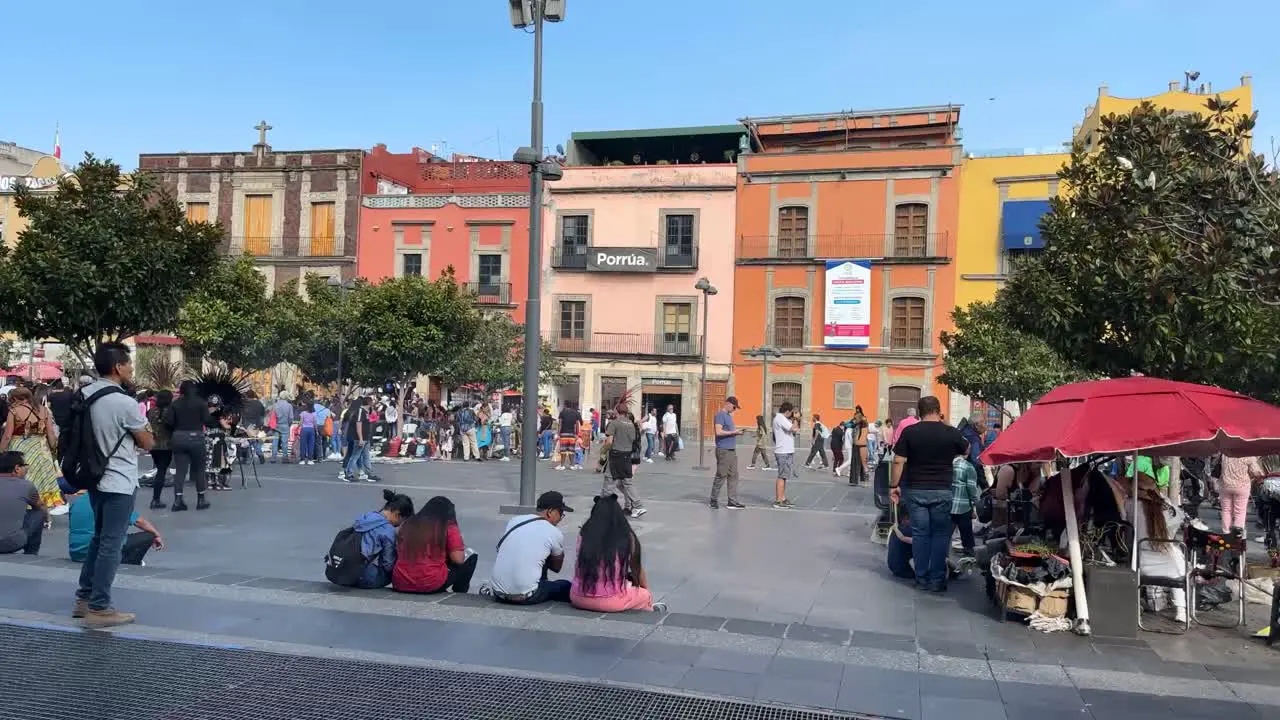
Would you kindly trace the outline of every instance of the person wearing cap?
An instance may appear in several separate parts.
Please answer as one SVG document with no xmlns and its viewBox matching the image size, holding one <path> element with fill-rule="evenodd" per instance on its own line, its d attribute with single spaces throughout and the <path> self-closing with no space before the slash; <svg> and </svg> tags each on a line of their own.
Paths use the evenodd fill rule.
<svg viewBox="0 0 1280 720">
<path fill-rule="evenodd" d="M 536 505 L 537 514 L 520 516 L 511 519 L 498 543 L 491 581 L 481 586 L 480 593 L 503 603 L 522 605 L 538 604 L 550 600 L 569 602 L 571 586 L 570 580 L 547 580 L 549 572 L 559 573 L 564 563 L 564 534 L 558 527 L 565 514 L 574 511 L 565 502 L 562 494 L 556 491 L 548 491 L 539 496 Z"/>
<path fill-rule="evenodd" d="M 740 408 L 738 398 L 730 395 L 714 418 L 716 470 L 712 486 L 709 506 L 714 509 L 719 507 L 718 499 L 721 487 L 727 482 L 726 501 L 726 509 L 742 509 L 746 507 L 737 501 L 738 473 L 738 460 L 736 454 L 736 439 L 745 432 L 745 428 L 736 428 L 731 414 Z"/>
</svg>

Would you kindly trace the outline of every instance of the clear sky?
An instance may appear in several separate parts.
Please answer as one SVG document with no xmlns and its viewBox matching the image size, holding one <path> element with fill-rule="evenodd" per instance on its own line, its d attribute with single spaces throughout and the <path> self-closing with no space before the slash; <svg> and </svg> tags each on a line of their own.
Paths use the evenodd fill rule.
<svg viewBox="0 0 1280 720">
<path fill-rule="evenodd" d="M 1246 0 L 1221 5 L 1175 0 L 913 0 L 568 0 L 567 21 L 547 28 L 545 68 L 546 144 L 552 148 L 574 131 L 727 123 L 744 116 L 960 102 L 967 149 L 1046 148 L 1064 142 L 1103 82 L 1118 96 L 1154 95 L 1190 69 L 1219 89 L 1235 86 L 1243 72 L 1253 73 L 1260 150 L 1280 131 L 1280 64 L 1271 36 L 1280 24 L 1280 1 Z M 140 152 L 248 150 L 257 138 L 253 126 L 263 118 L 275 127 L 269 138 L 276 149 L 387 146 L 395 152 L 441 144 L 441 150 L 505 157 L 528 140 L 532 37 L 509 27 L 506 0 L 219 0 L 193 3 L 164 0 L 0 0 L 0 32 L 8 80 L 0 92 L 0 139 L 51 150 L 55 123 L 60 123 L 65 160 L 89 150 L 133 168 Z"/>
</svg>

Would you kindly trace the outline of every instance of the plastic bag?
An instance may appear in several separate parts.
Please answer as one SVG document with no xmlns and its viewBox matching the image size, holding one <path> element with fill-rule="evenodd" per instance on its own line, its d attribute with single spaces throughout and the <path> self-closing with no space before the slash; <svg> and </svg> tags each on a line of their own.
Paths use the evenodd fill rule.
<svg viewBox="0 0 1280 720">
<path fill-rule="evenodd" d="M 1204 611 L 1211 610 L 1220 605 L 1226 604 L 1232 601 L 1233 594 L 1230 586 L 1226 582 L 1218 581 L 1196 587 L 1196 604 L 1197 610 Z"/>
<path fill-rule="evenodd" d="M 682 451 L 686 448 L 682 437 L 678 437 L 677 442 L 677 446 L 678 450 Z"/>
</svg>

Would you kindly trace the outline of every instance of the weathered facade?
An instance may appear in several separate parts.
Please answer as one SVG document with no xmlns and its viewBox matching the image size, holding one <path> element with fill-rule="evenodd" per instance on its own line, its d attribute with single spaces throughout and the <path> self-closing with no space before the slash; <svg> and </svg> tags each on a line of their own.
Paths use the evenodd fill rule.
<svg viewBox="0 0 1280 720">
<path fill-rule="evenodd" d="M 258 125 L 259 141 L 249 151 L 149 154 L 139 155 L 139 170 L 157 173 L 165 187 L 186 207 L 189 219 L 221 222 L 226 232 L 225 252 L 230 255 L 251 254 L 273 290 L 308 274 L 347 278 L 355 277 L 363 150 L 357 149 L 333 149 L 276 151 L 267 143 L 266 132 L 272 128 L 264 122 Z"/>
</svg>

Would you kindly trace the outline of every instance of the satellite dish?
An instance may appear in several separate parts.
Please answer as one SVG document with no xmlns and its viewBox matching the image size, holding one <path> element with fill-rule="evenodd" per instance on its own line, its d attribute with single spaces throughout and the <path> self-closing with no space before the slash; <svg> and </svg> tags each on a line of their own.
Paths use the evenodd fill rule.
<svg viewBox="0 0 1280 720">
<path fill-rule="evenodd" d="M 563 145 L 557 144 L 555 147 L 557 155 L 565 155 L 565 151 Z"/>
</svg>

